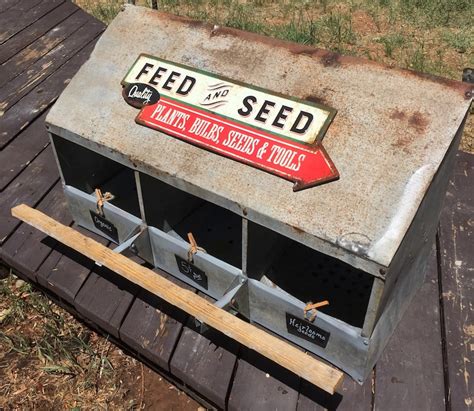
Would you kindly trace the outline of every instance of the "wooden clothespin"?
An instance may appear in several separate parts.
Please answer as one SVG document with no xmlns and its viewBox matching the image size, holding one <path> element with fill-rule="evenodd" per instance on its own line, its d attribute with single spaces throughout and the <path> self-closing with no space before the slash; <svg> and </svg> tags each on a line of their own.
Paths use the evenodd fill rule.
<svg viewBox="0 0 474 411">
<path fill-rule="evenodd" d="M 188 251 L 188 262 L 192 263 L 193 261 L 193 256 L 198 252 L 196 251 L 201 251 L 206 253 L 206 250 L 203 248 L 198 246 L 196 241 L 192 233 L 190 232 L 186 235 L 188 236 L 188 240 L 190 244 L 190 247 Z"/>
<path fill-rule="evenodd" d="M 114 199 L 114 196 L 109 192 L 102 194 L 102 192 L 99 188 L 95 188 L 95 192 L 97 200 L 96 207 L 97 205 L 97 212 L 102 216 L 104 216 L 103 209 L 103 207 L 105 203 Z"/>
<path fill-rule="evenodd" d="M 329 302 L 326 300 L 316 303 L 309 302 L 305 307 L 304 310 L 304 318 L 311 322 L 313 322 L 315 319 L 317 315 L 317 310 L 315 309 L 325 306 L 329 305 Z M 314 310 L 313 314 L 312 314 L 308 319 L 307 314 L 307 312 Z"/>
</svg>

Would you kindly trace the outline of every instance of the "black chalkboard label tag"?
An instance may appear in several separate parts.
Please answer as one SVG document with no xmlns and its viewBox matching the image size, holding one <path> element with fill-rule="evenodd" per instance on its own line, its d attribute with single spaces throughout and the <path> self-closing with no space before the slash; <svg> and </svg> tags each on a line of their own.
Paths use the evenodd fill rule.
<svg viewBox="0 0 474 411">
<path fill-rule="evenodd" d="M 195 266 L 191 263 L 175 254 L 176 259 L 178 268 L 181 273 L 189 278 L 202 287 L 207 290 L 208 288 L 208 279 L 205 273 L 200 269 Z"/>
<path fill-rule="evenodd" d="M 93 223 L 96 228 L 108 236 L 117 243 L 119 242 L 117 229 L 113 223 L 112 223 L 104 217 L 97 213 L 89 209 Z"/>
<path fill-rule="evenodd" d="M 325 348 L 328 342 L 330 335 L 330 333 L 321 329 L 313 324 L 303 319 L 301 319 L 291 314 L 286 313 L 286 319 L 287 331 L 291 334 L 297 336 L 313 343 L 324 348 Z"/>
</svg>

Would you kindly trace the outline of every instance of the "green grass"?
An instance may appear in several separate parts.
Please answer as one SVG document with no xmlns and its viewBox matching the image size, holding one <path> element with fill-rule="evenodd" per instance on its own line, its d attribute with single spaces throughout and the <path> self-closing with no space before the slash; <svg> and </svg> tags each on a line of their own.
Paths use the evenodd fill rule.
<svg viewBox="0 0 474 411">
<path fill-rule="evenodd" d="M 382 44 L 383 44 L 384 48 L 385 56 L 390 58 L 394 58 L 394 52 L 399 49 L 400 49 L 405 45 L 406 41 L 405 37 L 402 34 L 396 33 L 390 34 L 380 37 L 377 41 Z"/>
</svg>

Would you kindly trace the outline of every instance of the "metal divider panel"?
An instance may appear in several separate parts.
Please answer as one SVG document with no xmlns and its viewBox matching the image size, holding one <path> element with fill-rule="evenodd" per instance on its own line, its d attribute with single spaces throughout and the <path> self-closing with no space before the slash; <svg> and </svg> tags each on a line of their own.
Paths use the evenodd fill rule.
<svg viewBox="0 0 474 411">
<path fill-rule="evenodd" d="M 55 294 L 72 306 L 75 298 L 80 289 L 86 280 L 94 266 L 94 262 L 76 251 L 60 243 L 56 243 L 53 250 L 38 270 L 36 274 L 38 281 L 41 285 Z M 74 228 L 83 234 L 88 236 L 104 245 L 108 245 L 110 241 L 81 227 L 75 226 Z"/>
<path fill-rule="evenodd" d="M 439 238 L 441 261 L 440 270 L 442 286 L 442 292 L 441 296 L 444 309 L 444 313 L 447 365 L 450 393 L 450 405 L 453 410 L 458 410 L 470 407 L 472 403 L 474 364 L 472 360 L 473 326 L 474 320 L 472 306 L 474 299 L 473 276 L 472 269 L 474 265 L 473 241 L 474 235 L 473 215 L 474 195 L 473 185 L 474 175 L 474 155 L 459 152 L 454 175 L 449 186 L 445 205 L 441 218 L 439 230 Z"/>
<path fill-rule="evenodd" d="M 57 242 L 38 230 L 26 224 L 21 224 L 0 250 L 0 255 L 6 262 L 20 271 L 30 279 L 36 281 L 36 271 L 51 252 L 51 248 L 55 246 Z M 37 208 L 62 223 L 67 225 L 71 224 L 72 220 L 68 210 L 60 182 L 58 182 L 39 204 Z"/>
<path fill-rule="evenodd" d="M 390 410 L 399 409 L 401 398 L 412 409 L 445 410 L 444 402 L 445 394 L 442 353 L 439 304 L 438 271 L 435 246 L 429 258 L 424 284 L 415 297 L 399 324 L 377 363 L 376 368 L 376 380 L 375 407 Z"/>
<path fill-rule="evenodd" d="M 176 308 L 157 296 L 153 295 L 144 289 L 140 289 L 119 330 L 120 339 L 141 355 L 169 372 L 169 364 L 172 354 L 177 344 L 184 324 L 188 318 L 188 314 Z M 191 291 L 195 289 L 162 271 L 155 269 L 156 275 L 161 275 L 182 287 Z"/>
<path fill-rule="evenodd" d="M 227 395 L 231 382 L 240 344 L 213 329 L 208 329 L 205 333 L 200 334 L 194 324 L 194 320 L 190 319 L 184 328 L 170 363 L 170 369 L 173 375 L 180 379 L 187 385 L 207 398 L 220 408 L 225 408 Z M 212 299 L 200 293 L 204 297 L 210 301 Z"/>
</svg>

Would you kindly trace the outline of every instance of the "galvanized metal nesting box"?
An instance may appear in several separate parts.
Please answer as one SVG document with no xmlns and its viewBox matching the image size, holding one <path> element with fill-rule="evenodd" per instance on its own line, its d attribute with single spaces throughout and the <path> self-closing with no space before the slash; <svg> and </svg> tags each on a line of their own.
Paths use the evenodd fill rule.
<svg viewBox="0 0 474 411">
<path fill-rule="evenodd" d="M 213 26 L 137 7 L 127 6 L 106 30 L 89 59 L 68 86 L 46 118 L 71 210 L 77 223 L 125 247 L 131 246 L 141 257 L 218 300 L 218 305 L 236 312 L 335 364 L 361 382 L 366 378 L 422 281 L 425 264 L 432 246 L 438 218 L 473 91 L 462 83 L 432 77 L 236 30 Z M 327 299 L 330 304 L 309 312 L 305 319 L 305 306 Z"/>
</svg>

